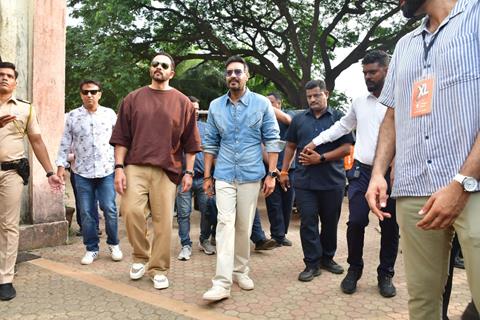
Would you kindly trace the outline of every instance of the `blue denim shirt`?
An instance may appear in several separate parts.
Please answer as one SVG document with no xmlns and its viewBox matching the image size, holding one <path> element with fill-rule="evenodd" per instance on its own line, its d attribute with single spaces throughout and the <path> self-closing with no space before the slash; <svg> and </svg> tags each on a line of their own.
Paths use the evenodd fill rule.
<svg viewBox="0 0 480 320">
<path fill-rule="evenodd" d="M 284 144 L 280 139 L 279 128 L 272 106 L 266 97 L 247 90 L 236 105 L 231 103 L 228 93 L 212 101 L 209 108 L 203 148 L 204 152 L 212 154 L 217 157 L 214 175 L 215 179 L 227 182 L 247 183 L 261 180 L 265 175 L 265 169 L 262 159 L 262 141 L 265 147 L 266 152 L 279 152 L 283 150 Z"/>
</svg>

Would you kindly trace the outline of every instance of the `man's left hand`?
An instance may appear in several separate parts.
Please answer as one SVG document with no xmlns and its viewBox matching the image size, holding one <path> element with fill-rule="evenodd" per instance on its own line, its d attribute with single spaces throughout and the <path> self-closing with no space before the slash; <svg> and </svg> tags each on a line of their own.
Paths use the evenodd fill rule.
<svg viewBox="0 0 480 320">
<path fill-rule="evenodd" d="M 267 197 L 274 191 L 275 187 L 275 178 L 271 177 L 272 176 L 267 176 L 264 181 L 262 191 L 262 193 L 265 198 Z"/>
<path fill-rule="evenodd" d="M 447 186 L 432 194 L 423 207 L 419 212 L 420 215 L 424 215 L 423 219 L 417 223 L 417 227 L 426 230 L 433 230 L 444 229 L 452 225 L 457 217 L 458 217 L 464 208 L 469 197 L 469 193 L 465 192 L 462 186 L 457 182 L 453 181 Z"/>
<path fill-rule="evenodd" d="M 186 174 L 183 176 L 182 183 L 182 188 L 181 192 L 185 192 L 189 190 L 191 190 L 190 189 L 192 185 L 192 180 L 193 180 L 191 175 L 190 174 Z"/>
<path fill-rule="evenodd" d="M 60 192 L 62 191 L 64 187 L 64 182 L 63 184 L 62 179 L 55 174 L 48 177 L 48 182 L 53 192 Z"/>
<path fill-rule="evenodd" d="M 312 165 L 319 164 L 320 162 L 320 158 L 321 158 L 320 154 L 315 151 L 312 149 L 305 149 L 300 153 L 299 158 L 299 162 L 303 165 Z"/>
</svg>

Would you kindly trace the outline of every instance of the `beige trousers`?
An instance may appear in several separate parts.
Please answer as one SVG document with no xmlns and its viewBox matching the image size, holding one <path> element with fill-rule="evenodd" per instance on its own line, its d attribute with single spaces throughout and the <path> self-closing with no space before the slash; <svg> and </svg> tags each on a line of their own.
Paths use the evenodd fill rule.
<svg viewBox="0 0 480 320">
<path fill-rule="evenodd" d="M 23 180 L 15 170 L 0 171 L 0 284 L 11 283 L 14 277 L 14 268 L 17 256 L 19 239 L 19 226 L 21 202 L 21 198 L 23 187 Z"/>
<path fill-rule="evenodd" d="M 172 217 L 176 192 L 176 185 L 171 181 L 163 170 L 157 167 L 151 166 L 128 165 L 125 169 L 127 184 L 127 188 L 121 200 L 120 210 L 125 222 L 128 239 L 133 248 L 133 262 L 148 263 L 148 268 L 147 273 L 151 278 L 158 274 L 165 274 L 168 270 L 170 266 L 170 249 L 172 226 Z M 147 234 L 147 217 L 151 212 L 153 228 L 153 238 L 151 246 Z"/>
<path fill-rule="evenodd" d="M 463 253 L 469 286 L 476 306 L 480 306 L 480 193 L 474 193 L 470 197 L 466 207 L 456 220 L 452 228 L 444 230 L 431 230 L 425 231 L 416 227 L 416 223 L 423 217 L 417 213 L 427 201 L 428 197 L 405 197 L 397 199 L 397 218 L 400 228 L 401 237 L 400 239 L 403 252 L 409 297 L 408 303 L 410 319 L 427 320 L 441 320 L 442 304 L 442 297 L 448 274 L 449 258 L 454 231 L 456 231 Z"/>
<path fill-rule="evenodd" d="M 251 183 L 229 183 L 222 181 L 216 181 L 215 185 L 216 189 L 216 202 L 218 211 L 216 233 L 216 249 L 217 253 L 216 274 L 212 281 L 214 286 L 221 286 L 228 289 L 232 284 L 232 274 L 235 273 L 248 275 L 249 270 L 248 265 L 250 254 L 250 238 L 260 186 L 260 181 Z"/>
</svg>

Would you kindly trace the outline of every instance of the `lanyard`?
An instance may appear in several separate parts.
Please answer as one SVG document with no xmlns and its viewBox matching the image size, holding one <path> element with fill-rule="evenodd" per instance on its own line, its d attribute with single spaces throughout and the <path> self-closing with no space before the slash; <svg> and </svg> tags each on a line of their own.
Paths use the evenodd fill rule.
<svg viewBox="0 0 480 320">
<path fill-rule="evenodd" d="M 422 33 L 423 42 L 424 54 L 424 69 L 426 69 L 431 66 L 427 64 L 427 61 L 429 53 L 440 32 L 443 28 L 445 25 L 444 23 L 432 37 L 431 40 L 427 46 L 425 39 L 427 31 L 426 33 L 425 29 Z"/>
</svg>

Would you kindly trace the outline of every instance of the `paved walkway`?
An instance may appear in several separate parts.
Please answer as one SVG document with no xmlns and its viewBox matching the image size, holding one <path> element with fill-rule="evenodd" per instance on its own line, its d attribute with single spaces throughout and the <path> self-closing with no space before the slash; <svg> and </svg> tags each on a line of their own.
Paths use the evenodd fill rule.
<svg viewBox="0 0 480 320">
<path fill-rule="evenodd" d="M 298 273 L 303 270 L 302 253 L 299 235 L 299 216 L 293 217 L 288 237 L 294 242 L 293 247 L 282 247 L 270 251 L 256 252 L 252 250 L 250 275 L 255 282 L 255 290 L 246 292 L 233 285 L 231 298 L 217 303 L 206 303 L 201 299 L 202 295 L 211 285 L 211 279 L 214 274 L 216 256 L 207 256 L 197 249 L 199 230 L 199 213 L 195 212 L 192 218 L 191 238 L 195 242 L 191 261 L 178 261 L 176 257 L 180 249 L 177 233 L 178 229 L 175 221 L 172 237 L 172 265 L 169 274 L 170 288 L 161 291 L 155 290 L 147 277 L 137 281 L 131 281 L 128 275 L 131 251 L 122 222 L 120 231 L 121 245 L 125 258 L 120 262 L 111 261 L 105 244 L 106 236 L 102 236 L 101 251 L 99 259 L 89 266 L 82 266 L 79 262 L 85 251 L 80 237 L 70 238 L 68 245 L 31 251 L 42 258 L 19 264 L 16 278 L 17 298 L 9 302 L 0 302 L 0 319 L 169 319 L 359 319 L 408 319 L 406 286 L 401 253 L 397 261 L 395 282 L 398 296 L 387 300 L 379 295 L 376 285 L 376 269 L 378 261 L 379 234 L 375 227 L 377 223 L 373 217 L 366 231 L 365 250 L 365 269 L 356 294 L 344 295 L 338 287 L 344 275 L 334 275 L 325 271 L 311 282 L 303 283 L 297 280 Z M 450 311 L 451 319 L 460 319 L 460 315 L 470 299 L 464 271 L 456 269 Z M 338 252 L 335 260 L 346 267 L 346 230 L 347 206 L 345 202 L 339 227 Z M 264 199 L 259 200 L 264 230 L 268 233 L 269 226 L 264 207 Z"/>
</svg>

